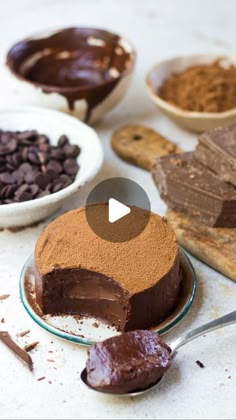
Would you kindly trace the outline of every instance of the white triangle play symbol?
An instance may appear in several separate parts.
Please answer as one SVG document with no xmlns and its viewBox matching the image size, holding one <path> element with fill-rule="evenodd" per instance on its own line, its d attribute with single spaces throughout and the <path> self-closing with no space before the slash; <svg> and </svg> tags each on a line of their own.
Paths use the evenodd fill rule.
<svg viewBox="0 0 236 420">
<path fill-rule="evenodd" d="M 108 203 L 109 205 L 109 222 L 112 223 L 113 223 L 125 216 L 131 213 L 131 208 L 123 204 L 117 200 L 113 198 L 110 198 Z"/>
</svg>

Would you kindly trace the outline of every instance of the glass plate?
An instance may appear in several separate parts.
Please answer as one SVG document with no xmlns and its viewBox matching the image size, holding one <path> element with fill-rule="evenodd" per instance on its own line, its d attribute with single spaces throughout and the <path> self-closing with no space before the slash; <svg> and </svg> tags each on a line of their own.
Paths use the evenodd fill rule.
<svg viewBox="0 0 236 420">
<path fill-rule="evenodd" d="M 23 305 L 30 316 L 36 323 L 47 331 L 62 339 L 87 346 L 115 335 L 119 334 L 114 327 L 109 326 L 104 323 L 93 318 L 82 317 L 74 315 L 63 315 L 59 316 L 43 315 L 36 302 L 35 295 L 35 286 L 34 263 L 32 255 L 26 262 L 22 270 L 20 278 L 20 295 Z M 152 329 L 160 334 L 164 334 L 171 329 L 181 321 L 187 313 L 191 306 L 196 292 L 196 276 L 195 271 L 186 253 L 181 248 L 180 253 L 180 260 L 183 277 L 181 288 L 179 301 L 176 307 L 167 318 Z"/>
</svg>

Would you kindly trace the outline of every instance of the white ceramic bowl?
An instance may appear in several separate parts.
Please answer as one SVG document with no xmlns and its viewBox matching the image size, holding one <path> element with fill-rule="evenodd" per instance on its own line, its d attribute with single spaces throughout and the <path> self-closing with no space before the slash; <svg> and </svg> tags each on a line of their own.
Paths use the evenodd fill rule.
<svg viewBox="0 0 236 420">
<path fill-rule="evenodd" d="M 69 197 L 77 191 L 89 181 L 96 176 L 103 162 L 103 150 L 99 139 L 95 131 L 83 123 L 72 117 L 56 111 L 43 109 L 36 107 L 20 107 L 22 108 L 0 109 L 0 129 L 7 130 L 17 130 L 21 131 L 29 129 L 35 129 L 44 134 L 48 135 L 52 144 L 56 144 L 58 139 L 62 134 L 66 134 L 69 138 L 72 144 L 76 144 L 81 148 L 81 152 L 77 159 L 80 167 L 75 180 L 71 185 L 57 192 L 41 198 L 24 202 L 0 205 L 0 228 L 12 228 L 26 226 L 42 220 L 56 212 Z"/>
<path fill-rule="evenodd" d="M 180 126 L 192 131 L 199 132 L 203 132 L 213 128 L 226 125 L 236 121 L 236 108 L 223 112 L 215 113 L 187 111 L 182 109 L 169 103 L 161 98 L 157 93 L 164 80 L 169 77 L 173 73 L 180 72 L 191 66 L 201 64 L 209 64 L 222 57 L 221 64 L 227 66 L 230 64 L 236 65 L 236 57 L 221 55 L 212 55 L 196 55 L 182 56 L 164 60 L 156 64 L 147 74 L 146 83 L 147 89 L 151 99 L 158 108 L 166 114 Z"/>
</svg>

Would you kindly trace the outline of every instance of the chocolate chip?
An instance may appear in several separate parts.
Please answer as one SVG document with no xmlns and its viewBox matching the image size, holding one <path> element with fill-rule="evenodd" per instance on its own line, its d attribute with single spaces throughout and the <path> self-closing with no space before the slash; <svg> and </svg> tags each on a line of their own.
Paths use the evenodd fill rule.
<svg viewBox="0 0 236 420">
<path fill-rule="evenodd" d="M 22 163 L 19 168 L 24 174 L 31 170 L 32 166 L 27 162 L 23 163 Z"/>
<path fill-rule="evenodd" d="M 23 172 L 18 169 L 19 170 L 15 170 L 12 174 L 17 185 L 21 185 L 24 179 L 24 175 Z"/>
<path fill-rule="evenodd" d="M 16 154 L 15 152 L 12 156 L 11 154 L 12 160 L 11 158 L 12 164 L 13 162 L 16 167 L 17 167 L 21 164 L 22 160 L 21 154 L 18 151 Z"/>
<path fill-rule="evenodd" d="M 40 161 L 37 151 L 30 151 L 28 154 L 28 158 L 29 162 L 30 162 L 34 164 L 40 164 Z"/>
<path fill-rule="evenodd" d="M 76 161 L 77 160 L 71 159 L 66 159 L 63 164 L 64 171 L 69 175 L 76 175 L 77 172 L 79 168 L 79 166 Z"/>
<path fill-rule="evenodd" d="M 30 184 L 30 189 L 33 197 L 35 197 L 38 193 L 40 189 L 38 185 L 36 184 L 32 184 L 31 186 Z"/>
<path fill-rule="evenodd" d="M 35 183 L 36 177 L 41 173 L 36 169 L 33 168 L 31 169 L 24 174 L 24 181 L 29 184 Z"/>
<path fill-rule="evenodd" d="M 22 193 L 23 193 L 28 191 L 29 187 L 27 184 L 23 184 L 16 190 L 15 195 L 17 199 Z"/>
<path fill-rule="evenodd" d="M 50 194 L 50 192 L 48 191 L 42 191 L 35 197 L 37 198 L 41 198 Z"/>
<path fill-rule="evenodd" d="M 62 183 L 64 188 L 70 185 L 73 181 L 68 175 L 64 174 L 61 174 L 59 178 L 61 182 Z"/>
<path fill-rule="evenodd" d="M 53 184 L 51 183 L 46 186 L 45 191 L 52 192 Z"/>
<path fill-rule="evenodd" d="M 57 178 L 58 178 L 58 174 L 53 170 L 51 169 L 47 169 L 49 170 L 46 170 L 47 175 L 50 177 L 50 181 L 52 181 Z"/>
<path fill-rule="evenodd" d="M 18 133 L 18 136 L 17 136 L 19 140 L 33 140 L 37 139 L 38 135 L 37 131 L 35 130 L 28 130 Z"/>
<path fill-rule="evenodd" d="M 32 194 L 30 192 L 26 192 L 26 191 L 18 195 L 18 201 L 22 202 L 24 201 L 28 201 L 32 199 Z"/>
<path fill-rule="evenodd" d="M 56 183 L 52 190 L 53 193 L 57 192 L 63 188 L 63 183 Z"/>
<path fill-rule="evenodd" d="M 37 144 L 41 145 L 44 144 L 48 144 L 50 143 L 49 138 L 45 135 L 40 135 L 37 140 Z"/>
<path fill-rule="evenodd" d="M 15 202 L 14 199 L 5 199 L 4 202 L 4 204 L 11 204 Z"/>
<path fill-rule="evenodd" d="M 38 150 L 44 153 L 50 152 L 49 151 L 50 149 L 50 145 L 46 143 L 39 143 Z"/>
<path fill-rule="evenodd" d="M 69 140 L 67 136 L 66 135 L 62 135 L 59 139 L 58 141 L 58 145 L 59 147 L 63 147 L 70 142 L 69 141 Z"/>
<path fill-rule="evenodd" d="M 6 155 L 15 151 L 17 146 L 17 142 L 16 139 L 12 138 L 6 143 L 1 143 L 0 141 L 0 155 Z"/>
<path fill-rule="evenodd" d="M 35 184 L 36 184 L 42 189 L 46 188 L 47 186 L 50 182 L 50 178 L 47 173 L 43 174 L 38 174 L 35 179 Z"/>
<path fill-rule="evenodd" d="M 28 157 L 28 148 L 25 147 L 25 148 L 21 150 L 21 157 L 24 162 L 26 162 Z"/>
<path fill-rule="evenodd" d="M 0 174 L 0 182 L 2 182 L 4 184 L 13 184 L 15 181 L 14 176 L 11 174 L 7 172 L 5 172 Z"/>
<path fill-rule="evenodd" d="M 76 158 L 79 154 L 80 153 L 80 149 L 77 145 L 73 145 L 67 144 L 64 148 L 63 146 L 63 151 L 65 154 L 67 158 L 72 158 L 72 157 Z"/>
<path fill-rule="evenodd" d="M 60 174 L 61 173 L 63 169 L 61 164 L 59 164 L 61 163 L 55 160 L 53 160 L 49 162 L 46 167 L 47 167 L 47 170 L 52 170 L 58 174 Z"/>
<path fill-rule="evenodd" d="M 53 149 L 52 148 L 50 155 L 50 156 L 52 159 L 63 160 L 65 158 L 65 154 L 63 150 L 59 149 L 55 149 L 57 148 Z"/>
<path fill-rule="evenodd" d="M 4 187 L 3 187 L 1 192 L 3 197 L 7 198 L 11 198 L 13 197 L 15 192 L 17 188 L 17 186 L 15 185 L 8 185 Z"/>
</svg>

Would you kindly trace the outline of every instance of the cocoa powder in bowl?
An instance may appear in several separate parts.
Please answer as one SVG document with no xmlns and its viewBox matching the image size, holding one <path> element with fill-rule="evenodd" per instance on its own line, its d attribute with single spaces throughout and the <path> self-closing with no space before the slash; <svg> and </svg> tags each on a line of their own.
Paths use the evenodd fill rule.
<svg viewBox="0 0 236 420">
<path fill-rule="evenodd" d="M 178 73 L 171 74 L 163 83 L 158 92 L 159 96 L 166 101 L 180 108 L 191 111 L 217 113 L 218 112 L 223 112 L 231 109 L 236 108 L 236 66 L 230 65 L 226 67 L 222 64 L 221 59 L 219 59 L 210 64 L 201 64 L 192 66 Z"/>
</svg>

